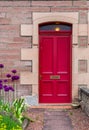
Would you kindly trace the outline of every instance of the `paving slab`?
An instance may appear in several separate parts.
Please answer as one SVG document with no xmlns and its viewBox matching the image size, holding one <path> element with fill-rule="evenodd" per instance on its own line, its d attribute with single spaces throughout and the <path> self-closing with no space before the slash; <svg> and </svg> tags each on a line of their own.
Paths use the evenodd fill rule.
<svg viewBox="0 0 89 130">
<path fill-rule="evenodd" d="M 52 111 L 46 110 L 44 113 L 44 125 L 43 130 L 74 130 L 70 119 L 66 112 L 65 111 L 61 111 L 55 110 L 57 111 L 51 110 Z"/>
</svg>

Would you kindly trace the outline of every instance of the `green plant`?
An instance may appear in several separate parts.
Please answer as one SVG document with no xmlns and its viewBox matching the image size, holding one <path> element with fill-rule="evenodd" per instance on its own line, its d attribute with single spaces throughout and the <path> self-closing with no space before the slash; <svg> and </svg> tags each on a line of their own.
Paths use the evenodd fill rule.
<svg viewBox="0 0 89 130">
<path fill-rule="evenodd" d="M 10 115 L 3 113 L 1 114 L 0 115 L 0 130 L 22 130 L 22 128 L 19 122 L 16 120 L 12 118 L 11 117 Z"/>
<path fill-rule="evenodd" d="M 4 104 L 3 100 L 0 100 L 0 111 L 4 110 L 3 109 L 3 104 Z"/>
<path fill-rule="evenodd" d="M 0 100 L 0 112 L 4 111 L 8 113 L 11 112 L 10 104 L 8 103 L 4 103 L 3 100 Z"/>
<path fill-rule="evenodd" d="M 3 125 L 1 127 L 0 125 L 0 130 L 1 130 L 1 128 L 3 128 L 2 130 L 4 130 L 4 128 L 5 127 L 3 126 L 7 124 L 9 123 L 10 125 L 10 121 L 13 125 L 15 121 L 16 123 L 17 121 L 17 126 L 18 124 L 23 127 L 24 120 L 25 122 L 27 119 L 27 123 L 29 123 L 29 121 L 34 121 L 28 117 L 24 114 L 26 111 L 26 106 L 24 102 L 24 99 L 20 98 L 21 99 L 16 99 L 11 105 L 8 103 L 4 103 L 3 100 L 0 100 L 0 113 L 3 117 L 2 124 L 4 123 L 5 124 Z M 9 130 L 11 129 L 9 128 L 5 130 Z M 10 130 L 15 130 L 14 128 Z M 17 130 L 19 130 L 19 129 L 15 129 Z"/>
<path fill-rule="evenodd" d="M 26 107 L 24 103 L 24 99 L 23 99 L 19 98 L 21 99 L 16 99 L 12 104 L 12 108 L 14 116 L 18 119 L 21 124 L 22 124 L 22 123 L 25 118 L 22 113 L 26 110 Z"/>
</svg>

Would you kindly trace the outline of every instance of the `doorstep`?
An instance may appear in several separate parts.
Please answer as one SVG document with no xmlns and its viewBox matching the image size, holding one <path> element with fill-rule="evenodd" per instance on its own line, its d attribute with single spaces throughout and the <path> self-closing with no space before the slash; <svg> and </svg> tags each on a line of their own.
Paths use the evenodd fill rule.
<svg viewBox="0 0 89 130">
<path fill-rule="evenodd" d="M 28 96 L 23 96 L 20 98 L 24 98 L 25 102 L 25 105 L 26 103 L 28 107 L 33 108 L 43 108 L 47 109 L 45 108 L 50 109 L 71 109 L 72 107 L 71 103 L 66 104 L 68 103 L 64 104 L 65 103 L 61 104 L 46 104 L 38 103 L 38 98 L 35 94 L 34 96 L 26 95 Z"/>
<path fill-rule="evenodd" d="M 60 105 L 54 105 L 56 104 L 52 105 L 48 104 L 49 105 L 40 105 L 40 104 L 37 106 L 30 106 L 30 108 L 37 108 L 50 109 L 72 109 L 72 106 L 70 105 L 62 105 L 58 104 Z"/>
</svg>

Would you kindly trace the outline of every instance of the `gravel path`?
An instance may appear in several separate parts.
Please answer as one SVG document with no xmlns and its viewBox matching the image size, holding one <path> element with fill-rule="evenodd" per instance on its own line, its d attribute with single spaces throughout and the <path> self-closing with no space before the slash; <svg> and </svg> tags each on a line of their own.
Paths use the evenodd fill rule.
<svg viewBox="0 0 89 130">
<path fill-rule="evenodd" d="M 89 118 L 85 113 L 81 111 L 81 108 L 77 109 L 73 109 L 68 111 L 68 114 L 72 122 L 72 124 L 74 128 L 74 130 L 89 130 Z"/>
<path fill-rule="evenodd" d="M 60 112 L 59 113 L 59 115 L 57 115 L 56 111 L 60 111 L 61 110 L 56 109 L 58 110 L 48 109 L 40 109 L 36 108 L 38 109 L 34 108 L 36 109 L 29 109 L 27 113 L 29 116 L 30 117 L 35 121 L 31 123 L 30 123 L 27 129 L 25 130 L 51 130 L 49 129 L 45 129 L 46 126 L 50 124 L 50 119 L 49 121 L 50 117 L 52 120 L 52 116 L 54 116 L 53 119 L 53 123 L 50 125 L 56 125 L 60 126 L 59 125 L 58 123 L 57 125 L 55 119 L 57 119 L 57 122 L 59 120 Z M 86 114 L 82 112 L 80 108 L 78 109 L 64 110 L 64 112 L 62 110 L 61 120 L 59 121 L 64 120 L 68 119 L 67 125 L 69 122 L 70 124 L 70 128 L 72 129 L 63 129 L 66 130 L 89 130 L 89 118 Z M 63 130 L 61 129 L 54 129 L 57 130 Z M 47 121 L 46 119 L 48 118 L 48 122 L 45 121 Z M 63 122 L 59 122 L 62 124 L 63 125 Z M 64 122 L 64 123 L 66 126 L 66 122 Z M 48 116 L 49 114 L 49 118 Z M 64 117 L 63 115 L 64 114 Z"/>
</svg>

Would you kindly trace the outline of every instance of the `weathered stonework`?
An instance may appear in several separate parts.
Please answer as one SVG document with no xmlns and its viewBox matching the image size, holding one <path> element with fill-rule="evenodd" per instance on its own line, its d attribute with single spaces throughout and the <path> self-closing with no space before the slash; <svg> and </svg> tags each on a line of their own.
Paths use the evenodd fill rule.
<svg viewBox="0 0 89 130">
<path fill-rule="evenodd" d="M 80 48 L 84 48 L 88 47 L 88 36 L 79 36 L 78 39 L 78 47 Z"/>
<path fill-rule="evenodd" d="M 32 35 L 33 31 L 33 29 L 32 31 L 33 27 L 30 23 L 29 25 L 27 24 L 21 24 L 21 36 L 32 36 L 33 34 Z"/>
<path fill-rule="evenodd" d="M 81 102 L 80 103 L 82 109 L 89 117 L 89 88 L 84 87 L 80 87 L 79 90 L 79 97 Z"/>
<path fill-rule="evenodd" d="M 80 10 L 79 13 L 79 23 L 82 24 L 87 24 L 88 22 L 88 11 L 86 10 Z"/>
<path fill-rule="evenodd" d="M 86 24 L 80 24 L 78 25 L 79 27 L 79 31 L 78 35 L 81 36 L 87 36 L 88 34 L 88 25 Z"/>
<path fill-rule="evenodd" d="M 82 59 L 78 61 L 78 72 L 81 73 L 86 73 L 87 71 L 87 60 L 84 60 Z"/>
</svg>

